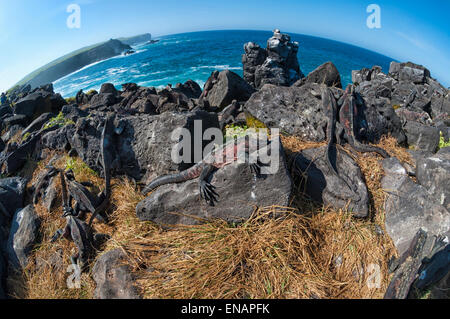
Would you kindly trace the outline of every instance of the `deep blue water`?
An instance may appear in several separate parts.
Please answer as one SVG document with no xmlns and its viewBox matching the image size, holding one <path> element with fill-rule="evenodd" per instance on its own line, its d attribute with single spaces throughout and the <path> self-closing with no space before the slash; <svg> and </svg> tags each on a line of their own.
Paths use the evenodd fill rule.
<svg viewBox="0 0 450 319">
<path fill-rule="evenodd" d="M 212 71 L 228 69 L 242 76 L 242 68 L 241 57 L 244 52 L 243 45 L 250 41 L 255 42 L 264 47 L 268 38 L 272 36 L 272 32 L 258 31 L 207 31 L 172 35 L 160 37 L 158 43 L 149 45 L 138 45 L 134 47 L 137 53 L 127 56 L 119 56 L 93 64 L 54 82 L 55 92 L 59 92 L 65 97 L 73 96 L 82 88 L 85 92 L 91 89 L 99 89 L 102 83 L 111 82 L 120 90 L 122 83 L 133 82 L 143 86 L 153 86 L 158 87 L 185 81 L 191 79 L 199 83 L 202 88 Z M 302 71 L 306 75 L 320 65 L 331 60 L 339 70 L 343 86 L 351 82 L 351 71 L 360 69 L 364 67 L 370 68 L 374 65 L 380 65 L 384 72 L 388 71 L 390 63 L 393 59 L 365 49 L 339 42 L 321 38 L 297 34 L 290 34 L 293 41 L 298 41 L 300 45 L 298 57 Z"/>
</svg>

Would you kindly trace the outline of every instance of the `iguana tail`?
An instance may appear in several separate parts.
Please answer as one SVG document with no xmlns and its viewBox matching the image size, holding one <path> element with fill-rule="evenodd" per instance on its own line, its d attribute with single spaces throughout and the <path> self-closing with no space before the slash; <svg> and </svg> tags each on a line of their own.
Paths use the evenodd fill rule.
<svg viewBox="0 0 450 319">
<path fill-rule="evenodd" d="M 206 164 L 201 162 L 179 173 L 166 175 L 161 176 L 155 179 L 151 182 L 142 190 L 142 194 L 145 195 L 158 187 L 166 184 L 177 183 L 183 182 L 189 180 L 199 177 L 204 168 Z"/>
<path fill-rule="evenodd" d="M 365 152 L 375 152 L 382 156 L 384 158 L 389 158 L 390 156 L 386 151 L 381 148 L 374 146 L 360 143 L 360 142 L 355 139 L 351 139 L 350 144 L 356 151 L 364 153 Z"/>
</svg>

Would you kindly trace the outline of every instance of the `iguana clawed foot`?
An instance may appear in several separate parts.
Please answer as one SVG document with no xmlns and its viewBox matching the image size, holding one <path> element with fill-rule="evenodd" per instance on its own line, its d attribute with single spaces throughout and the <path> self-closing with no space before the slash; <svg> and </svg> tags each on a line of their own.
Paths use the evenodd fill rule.
<svg viewBox="0 0 450 319">
<path fill-rule="evenodd" d="M 201 196 L 210 206 L 214 206 L 214 202 L 218 202 L 217 197 L 219 196 L 215 191 L 215 186 L 204 180 L 199 181 L 200 194 Z"/>
</svg>

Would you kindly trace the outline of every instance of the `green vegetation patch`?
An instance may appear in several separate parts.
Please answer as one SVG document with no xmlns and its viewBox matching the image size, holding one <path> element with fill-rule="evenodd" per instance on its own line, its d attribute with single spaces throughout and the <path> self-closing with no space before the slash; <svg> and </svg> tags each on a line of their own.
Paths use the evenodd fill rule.
<svg viewBox="0 0 450 319">
<path fill-rule="evenodd" d="M 61 126 L 61 127 L 67 125 L 71 124 L 75 124 L 75 122 L 69 119 L 66 119 L 61 111 L 57 116 L 52 118 L 44 125 L 43 129 L 47 129 L 52 127 L 56 125 Z"/>
<path fill-rule="evenodd" d="M 440 137 L 438 149 L 441 149 L 446 147 L 450 147 L 450 138 L 449 141 L 445 142 L 445 139 L 443 135 L 442 131 L 440 131 Z"/>
</svg>

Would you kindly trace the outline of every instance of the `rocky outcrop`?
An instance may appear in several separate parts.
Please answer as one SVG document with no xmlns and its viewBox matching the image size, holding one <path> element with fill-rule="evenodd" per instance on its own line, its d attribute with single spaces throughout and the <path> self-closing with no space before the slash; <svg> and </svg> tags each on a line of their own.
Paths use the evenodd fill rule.
<svg viewBox="0 0 450 319">
<path fill-rule="evenodd" d="M 30 74 L 20 81 L 19 83 L 25 85 L 31 85 L 31 87 L 36 87 L 43 84 L 53 82 L 60 78 L 95 62 L 107 59 L 122 54 L 124 51 L 132 49 L 129 45 L 124 44 L 118 40 L 110 39 L 110 40 L 94 46 L 92 46 L 75 51 L 57 60 L 53 61 Z"/>
<path fill-rule="evenodd" d="M 385 205 L 386 216 L 385 219 L 386 229 L 389 235 L 392 239 L 400 255 L 402 255 L 410 245 L 412 240 L 419 229 L 424 227 L 430 234 L 450 236 L 450 212 L 436 200 L 436 195 L 430 194 L 426 187 L 415 183 L 409 178 L 405 169 L 396 158 L 390 158 L 383 161 L 383 166 L 385 174 L 382 180 L 382 187 L 387 194 Z"/>
<path fill-rule="evenodd" d="M 124 262 L 126 255 L 121 249 L 115 249 L 105 253 L 98 258 L 92 270 L 92 274 L 93 278 L 96 283 L 96 288 L 94 294 L 94 298 L 99 299 L 139 299 L 141 298 L 136 287 L 135 288 L 133 277 L 129 268 Z"/>
<path fill-rule="evenodd" d="M 241 102 L 247 101 L 255 90 L 237 74 L 228 70 L 219 72 L 217 71 L 213 72 L 211 76 L 205 84 L 204 90 L 200 98 L 204 101 L 208 102 L 209 106 L 221 109 L 231 104 L 233 100 Z"/>
<path fill-rule="evenodd" d="M 21 210 L 17 211 L 13 218 L 8 240 L 6 251 L 10 266 L 17 270 L 27 267 L 28 262 L 28 258 L 37 240 L 40 223 L 40 220 L 34 210 L 33 205 L 29 205 Z"/>
<path fill-rule="evenodd" d="M 430 72 L 422 66 L 411 63 L 402 63 L 392 62 L 388 75 L 382 73 L 380 67 L 374 67 L 370 69 L 364 69 L 352 72 L 352 79 L 357 86 L 356 90 L 361 96 L 364 103 L 367 108 L 366 113 L 371 139 L 376 141 L 381 135 L 388 134 L 396 137 L 398 141 L 420 150 L 427 150 L 435 152 L 439 138 L 439 131 L 443 131 L 447 135 L 448 119 L 450 112 L 450 102 L 449 91 L 432 78 Z"/>
<path fill-rule="evenodd" d="M 137 205 L 136 212 L 139 219 L 143 221 L 151 221 L 163 225 L 186 224 L 190 225 L 199 223 L 208 219 L 220 219 L 230 222 L 241 222 L 249 218 L 254 211 L 256 207 L 264 207 L 273 205 L 288 206 L 290 197 L 292 185 L 286 164 L 283 149 L 280 141 L 279 168 L 274 174 L 269 174 L 258 178 L 254 176 L 248 164 L 235 162 L 224 167 L 212 173 L 211 182 L 219 196 L 214 206 L 210 206 L 200 195 L 198 183 L 198 178 L 181 183 L 165 185 L 158 188 L 149 196 Z M 262 149 L 261 152 L 267 152 L 267 149 Z"/>
<path fill-rule="evenodd" d="M 123 89 L 121 93 L 121 100 L 118 104 L 118 106 L 127 110 L 130 111 L 155 115 L 170 111 L 183 111 L 192 110 L 195 106 L 194 99 L 200 97 L 201 91 L 200 87 L 195 83 L 190 80 L 182 84 L 177 84 L 175 88 L 170 85 L 161 90 L 157 90 L 153 87 L 140 87 L 133 83 L 127 83 L 122 85 Z"/>
<path fill-rule="evenodd" d="M 265 50 L 260 48 L 257 44 L 250 42 L 244 45 L 244 49 L 245 53 L 242 57 L 242 61 L 244 70 L 244 78 L 249 84 L 258 89 L 267 84 L 271 84 L 285 86 L 289 86 L 303 77 L 302 73 L 299 66 L 297 56 L 299 45 L 297 42 L 291 42 L 290 36 L 286 34 L 282 34 L 279 30 L 275 30 L 273 35 L 267 42 L 267 47 Z"/>
<path fill-rule="evenodd" d="M 314 200 L 327 206 L 330 206 L 336 209 L 346 209 L 351 212 L 356 217 L 367 217 L 369 210 L 369 197 L 367 188 L 365 184 L 361 170 L 355 161 L 344 151 L 338 151 L 334 161 L 336 165 L 340 178 L 333 173 L 327 163 L 327 158 L 326 147 L 315 148 L 307 149 L 292 155 L 292 161 L 291 166 L 295 176 L 300 182 L 298 189 L 302 191 L 302 196 L 306 195 Z"/>
</svg>

